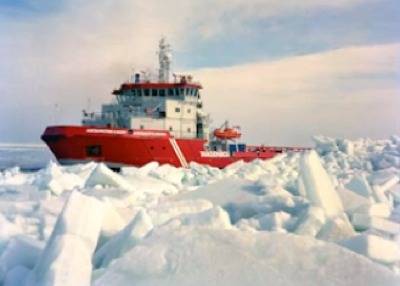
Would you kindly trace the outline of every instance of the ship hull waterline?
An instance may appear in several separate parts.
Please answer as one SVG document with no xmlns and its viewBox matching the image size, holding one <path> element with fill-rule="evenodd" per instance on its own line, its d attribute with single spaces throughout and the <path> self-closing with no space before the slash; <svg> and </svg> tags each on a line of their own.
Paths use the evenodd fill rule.
<svg viewBox="0 0 400 286">
<path fill-rule="evenodd" d="M 91 161 L 99 162 L 103 162 L 112 168 L 118 168 L 124 166 L 135 166 L 140 167 L 154 161 L 160 164 L 168 164 L 178 167 L 186 167 L 192 162 L 208 165 L 215 167 L 221 168 L 240 160 L 247 162 L 257 159 L 269 159 L 285 151 L 283 148 L 273 147 L 260 147 L 250 150 L 230 153 L 217 151 L 208 151 L 204 149 L 205 140 L 201 139 L 176 139 L 166 131 L 144 130 L 134 130 L 114 128 L 108 128 L 81 126 L 52 126 L 47 127 L 41 138 L 47 145 L 57 159 L 62 164 L 68 164 L 83 163 Z"/>
</svg>

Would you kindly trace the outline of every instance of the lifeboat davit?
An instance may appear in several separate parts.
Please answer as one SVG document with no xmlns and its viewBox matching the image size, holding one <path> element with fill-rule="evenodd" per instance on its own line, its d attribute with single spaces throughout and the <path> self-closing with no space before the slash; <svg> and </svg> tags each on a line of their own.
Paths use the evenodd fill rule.
<svg viewBox="0 0 400 286">
<path fill-rule="evenodd" d="M 241 133 L 238 129 L 232 128 L 227 128 L 221 129 L 223 128 L 217 128 L 219 129 L 215 129 L 213 133 L 215 137 L 221 140 L 231 140 L 236 139 L 241 137 Z"/>
</svg>

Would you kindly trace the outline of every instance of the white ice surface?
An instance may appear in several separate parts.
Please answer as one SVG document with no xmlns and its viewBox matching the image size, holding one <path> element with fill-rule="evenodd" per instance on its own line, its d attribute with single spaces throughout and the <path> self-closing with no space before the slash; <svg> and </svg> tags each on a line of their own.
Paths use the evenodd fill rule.
<svg viewBox="0 0 400 286">
<path fill-rule="evenodd" d="M 300 215 L 295 229 L 295 233 L 301 235 L 311 236 L 315 237 L 319 232 L 326 221 L 326 218 L 323 209 L 318 207 L 311 206 Z"/>
<path fill-rule="evenodd" d="M 3 281 L 4 281 L 4 286 L 19 286 L 24 285 L 26 279 L 29 274 L 30 269 L 27 268 L 21 265 L 17 265 L 9 271 L 7 273 Z"/>
<path fill-rule="evenodd" d="M 0 257 L 0 279 L 5 277 L 9 271 L 18 266 L 21 266 L 27 269 L 32 269 L 35 265 L 44 247 L 43 243 L 35 240 L 31 238 L 22 236 L 15 236 L 10 240 L 5 249 L 2 253 Z"/>
<path fill-rule="evenodd" d="M 139 211 L 131 222 L 123 229 L 109 240 L 98 250 L 94 256 L 93 263 L 95 267 L 107 267 L 113 259 L 119 257 L 128 250 L 133 247 L 145 236 L 152 230 L 153 226 L 151 219 L 144 211 Z"/>
<path fill-rule="evenodd" d="M 379 217 L 374 217 L 367 214 L 359 213 L 355 213 L 352 217 L 352 223 L 357 230 L 361 230 L 373 229 L 387 233 L 393 235 L 399 234 L 400 232 L 400 223 L 397 223 L 388 219 Z"/>
<path fill-rule="evenodd" d="M 86 196 L 74 191 L 69 197 L 58 219 L 51 236 L 47 242 L 46 246 L 42 253 L 33 270 L 26 281 L 26 285 L 48 285 L 59 286 L 87 285 L 90 283 L 92 267 L 91 266 L 91 258 L 96 246 L 102 224 L 104 213 L 103 204 L 96 199 Z"/>
<path fill-rule="evenodd" d="M 70 234 L 62 234 L 55 237 L 44 251 L 36 266 L 30 273 L 25 282 L 26 286 L 36 285 L 39 286 L 64 286 L 85 285 L 89 285 L 90 283 L 92 269 L 91 264 L 91 258 L 92 254 L 87 244 L 81 237 Z"/>
<path fill-rule="evenodd" d="M 369 198 L 358 194 L 357 193 L 352 191 L 345 188 L 338 188 L 337 191 L 341 199 L 345 212 L 349 214 L 350 215 L 355 212 L 359 210 L 361 210 L 360 211 L 369 207 L 372 203 L 372 199 Z"/>
<path fill-rule="evenodd" d="M 372 194 L 372 190 L 370 185 L 368 181 L 365 176 L 366 175 L 357 175 L 352 178 L 351 181 L 346 184 L 346 188 L 358 194 L 367 198 L 369 198 Z"/>
<path fill-rule="evenodd" d="M 273 285 L 280 286 L 305 285 L 309 286 L 318 285 L 334 286 L 349 285 L 398 285 L 399 281 L 390 270 L 376 265 L 369 260 L 336 245 L 305 237 L 274 233 L 258 233 L 229 230 L 216 230 L 187 228 L 183 227 L 178 230 L 158 233 L 151 236 L 115 262 L 95 281 L 94 285 L 113 285 L 117 286 L 128 285 L 231 285 Z"/>
<path fill-rule="evenodd" d="M 0 171 L 0 285 L 124 285 L 329 285 L 399 285 L 400 262 L 397 258 L 397 249 L 400 244 L 400 140 L 397 136 L 386 140 L 359 139 L 354 141 L 317 137 L 315 152 L 281 154 L 268 161 L 256 160 L 250 163 L 237 162 L 222 170 L 192 162 L 187 170 L 152 162 L 141 168 L 125 167 L 117 174 L 102 164 L 90 163 L 63 167 L 50 162 L 44 169 L 34 172 L 25 172 L 17 167 Z"/>
<path fill-rule="evenodd" d="M 343 214 L 337 216 L 332 218 L 332 217 L 328 218 L 326 222 L 318 233 L 317 238 L 327 241 L 337 241 L 352 237 L 356 234 L 347 216 L 343 212 Z"/>
<path fill-rule="evenodd" d="M 394 242 L 374 235 L 361 234 L 353 237 L 349 239 L 341 241 L 340 244 L 358 253 L 366 256 L 376 261 L 389 264 L 400 261 L 400 246 Z"/>
<path fill-rule="evenodd" d="M 84 181 L 81 177 L 74 173 L 64 172 L 60 166 L 53 162 L 50 162 L 46 168 L 39 171 L 36 175 L 32 184 L 37 186 L 40 190 L 48 190 L 56 195 L 60 195 L 64 190 L 71 190 L 76 187 L 80 187 L 84 185 Z"/>
<path fill-rule="evenodd" d="M 353 212 L 358 213 L 360 213 L 369 216 L 374 216 L 378 217 L 387 218 L 389 217 L 391 213 L 391 209 L 387 204 L 381 203 L 378 203 L 374 204 L 368 204 L 362 205 L 359 207 Z"/>
<path fill-rule="evenodd" d="M 94 187 L 98 185 L 108 186 L 115 187 L 130 191 L 133 191 L 134 187 L 126 181 L 123 177 L 118 174 L 117 174 L 110 169 L 105 165 L 101 163 L 97 165 L 97 166 L 92 172 L 86 181 L 85 186 L 86 187 Z"/>
<path fill-rule="evenodd" d="M 328 216 L 335 216 L 343 212 L 343 206 L 340 198 L 333 186 L 331 179 L 323 167 L 319 158 L 315 151 L 310 151 L 302 155 L 300 167 L 300 172 L 307 196 L 313 204 L 322 208 Z"/>
</svg>

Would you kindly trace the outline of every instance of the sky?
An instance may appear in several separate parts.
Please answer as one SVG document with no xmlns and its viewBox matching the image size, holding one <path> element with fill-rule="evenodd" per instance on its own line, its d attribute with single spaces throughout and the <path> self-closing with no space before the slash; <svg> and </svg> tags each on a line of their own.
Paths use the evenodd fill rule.
<svg viewBox="0 0 400 286">
<path fill-rule="evenodd" d="M 108 0 L 0 0 L 0 142 L 35 143 L 40 141 L 40 136 L 46 126 L 56 124 L 79 124 L 83 109 L 100 109 L 101 104 L 112 100 L 111 91 L 129 78 L 133 70 L 157 70 L 157 42 L 164 35 L 173 48 L 173 71 L 190 72 L 204 87 L 202 93 L 205 108 L 211 115 L 215 127 L 227 119 L 233 124 L 241 126 L 247 142 L 280 145 L 310 145 L 312 136 L 317 135 L 355 139 L 360 137 L 385 138 L 400 133 L 400 7 L 398 0 L 305 0 L 301 1 L 257 0 L 172 0 L 168 1 Z"/>
</svg>

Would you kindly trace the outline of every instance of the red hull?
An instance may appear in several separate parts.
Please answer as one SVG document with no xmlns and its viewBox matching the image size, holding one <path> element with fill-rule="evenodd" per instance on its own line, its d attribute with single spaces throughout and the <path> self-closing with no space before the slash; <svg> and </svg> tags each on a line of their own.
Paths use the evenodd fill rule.
<svg viewBox="0 0 400 286">
<path fill-rule="evenodd" d="M 217 152 L 209 152 L 204 150 L 204 145 L 205 141 L 201 139 L 175 139 L 166 131 L 137 130 L 117 129 L 80 126 L 54 126 L 46 128 L 42 137 L 60 163 L 65 164 L 93 161 L 104 162 L 112 167 L 118 167 L 126 165 L 141 166 L 153 161 L 157 161 L 161 164 L 170 164 L 180 168 L 188 163 L 195 162 L 221 168 L 239 160 L 243 160 L 247 162 L 256 159 L 269 159 L 284 151 L 282 148 L 266 147 L 254 147 L 253 151 L 236 152 L 232 154 Z"/>
</svg>

